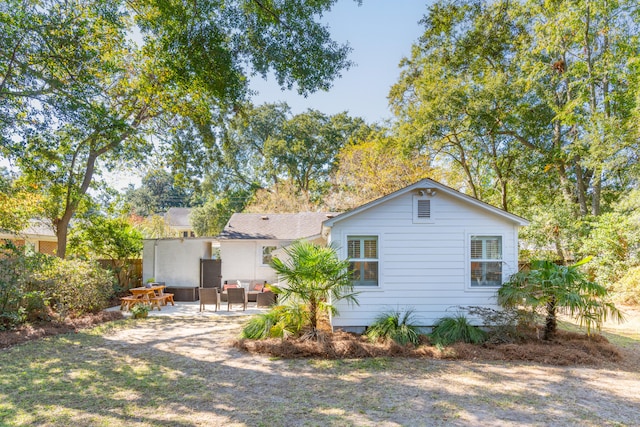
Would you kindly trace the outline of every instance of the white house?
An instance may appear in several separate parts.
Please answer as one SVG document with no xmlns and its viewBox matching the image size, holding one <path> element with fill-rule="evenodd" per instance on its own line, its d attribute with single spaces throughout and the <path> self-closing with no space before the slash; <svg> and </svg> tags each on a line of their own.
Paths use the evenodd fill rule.
<svg viewBox="0 0 640 427">
<path fill-rule="evenodd" d="M 271 214 L 237 213 L 232 215 L 222 232 L 217 238 L 220 243 L 220 257 L 222 261 L 222 281 L 238 280 L 242 282 L 259 281 L 275 282 L 277 278 L 275 273 L 269 265 L 274 252 L 300 239 L 323 242 L 321 235 L 322 222 L 337 215 L 336 213 L 310 212 L 301 213 Z"/>
<path fill-rule="evenodd" d="M 439 318 L 456 314 L 456 307 L 465 306 L 496 307 L 496 291 L 518 268 L 518 228 L 528 224 L 527 220 L 497 208 L 429 179 L 424 179 L 412 185 L 352 210 L 326 220 L 323 224 L 323 235 L 329 243 L 338 244 L 340 259 L 350 259 L 359 303 L 357 307 L 338 302 L 339 314 L 331 320 L 334 327 L 357 330 L 369 325 L 380 314 L 387 311 L 413 309 L 417 325 L 432 326 Z"/>
</svg>

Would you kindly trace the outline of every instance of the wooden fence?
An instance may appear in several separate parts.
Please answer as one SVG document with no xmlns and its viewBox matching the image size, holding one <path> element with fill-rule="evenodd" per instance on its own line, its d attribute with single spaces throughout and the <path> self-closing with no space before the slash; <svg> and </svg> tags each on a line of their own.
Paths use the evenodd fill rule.
<svg viewBox="0 0 640 427">
<path fill-rule="evenodd" d="M 119 284 L 124 289 L 129 289 L 135 287 L 142 286 L 142 259 L 113 260 L 111 259 L 102 259 L 97 260 L 101 267 L 114 271 Z"/>
</svg>

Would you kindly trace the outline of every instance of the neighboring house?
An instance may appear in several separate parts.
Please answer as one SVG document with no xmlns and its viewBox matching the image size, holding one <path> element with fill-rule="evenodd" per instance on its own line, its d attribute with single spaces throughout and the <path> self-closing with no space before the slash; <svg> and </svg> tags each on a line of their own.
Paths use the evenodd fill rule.
<svg viewBox="0 0 640 427">
<path fill-rule="evenodd" d="M 29 226 L 21 232 L 16 234 L 0 232 L 0 239 L 9 240 L 13 242 L 17 246 L 22 246 L 27 245 L 32 247 L 37 252 L 55 255 L 57 251 L 57 238 L 53 229 L 44 222 L 39 220 L 31 220 Z"/>
<path fill-rule="evenodd" d="M 334 327 L 357 330 L 368 326 L 381 312 L 412 309 L 418 326 L 431 326 L 440 318 L 456 314 L 462 306 L 496 307 L 496 291 L 518 268 L 518 228 L 528 224 L 527 220 L 480 201 L 429 179 L 425 179 L 398 191 L 325 221 L 322 234 L 329 243 L 337 244 L 340 259 L 350 259 L 359 306 L 338 302 L 339 315 L 331 319 Z"/>
<path fill-rule="evenodd" d="M 300 239 L 323 242 L 321 235 L 322 222 L 337 215 L 336 213 L 304 212 L 304 213 L 270 214 L 234 213 L 218 237 L 220 244 L 220 254 L 222 261 L 222 281 L 233 280 L 249 281 L 254 280 L 263 280 L 269 282 L 275 282 L 277 278 L 274 271 L 269 265 L 274 252 Z"/>
<path fill-rule="evenodd" d="M 176 237 L 195 237 L 195 234 L 191 225 L 190 220 L 191 208 L 183 208 L 171 207 L 164 215 L 165 224 L 174 232 Z"/>
</svg>

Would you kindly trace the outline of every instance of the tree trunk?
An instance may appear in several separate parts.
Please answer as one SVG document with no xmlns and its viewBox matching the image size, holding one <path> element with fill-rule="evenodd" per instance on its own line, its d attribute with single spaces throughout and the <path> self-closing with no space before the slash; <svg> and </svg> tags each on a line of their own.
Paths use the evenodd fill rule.
<svg viewBox="0 0 640 427">
<path fill-rule="evenodd" d="M 551 297 L 550 301 L 547 304 L 547 314 L 544 333 L 544 340 L 550 340 L 555 336 L 557 328 L 556 307 L 556 302 L 555 297 Z"/>
<path fill-rule="evenodd" d="M 309 308 L 310 314 L 309 312 L 311 331 L 314 337 L 317 336 L 317 302 L 315 299 L 311 299 L 309 303 Z"/>
<path fill-rule="evenodd" d="M 57 245 L 56 256 L 63 259 L 65 258 L 66 254 L 68 227 L 71 217 L 76 210 L 67 209 L 63 217 L 57 220 L 54 226 L 56 234 L 57 240 Z"/>
<path fill-rule="evenodd" d="M 582 218 L 588 214 L 587 200 L 587 187 L 581 167 L 580 157 L 576 156 L 573 161 L 574 161 L 574 166 L 576 177 L 576 192 L 578 199 L 580 211 Z"/>
</svg>

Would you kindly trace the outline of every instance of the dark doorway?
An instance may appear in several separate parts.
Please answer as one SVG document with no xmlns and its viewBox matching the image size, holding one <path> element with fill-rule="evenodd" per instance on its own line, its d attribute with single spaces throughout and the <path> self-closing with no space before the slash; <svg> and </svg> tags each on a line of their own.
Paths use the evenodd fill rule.
<svg viewBox="0 0 640 427">
<path fill-rule="evenodd" d="M 200 286 L 206 288 L 221 287 L 221 260 L 207 259 L 201 259 L 200 268 Z"/>
</svg>

